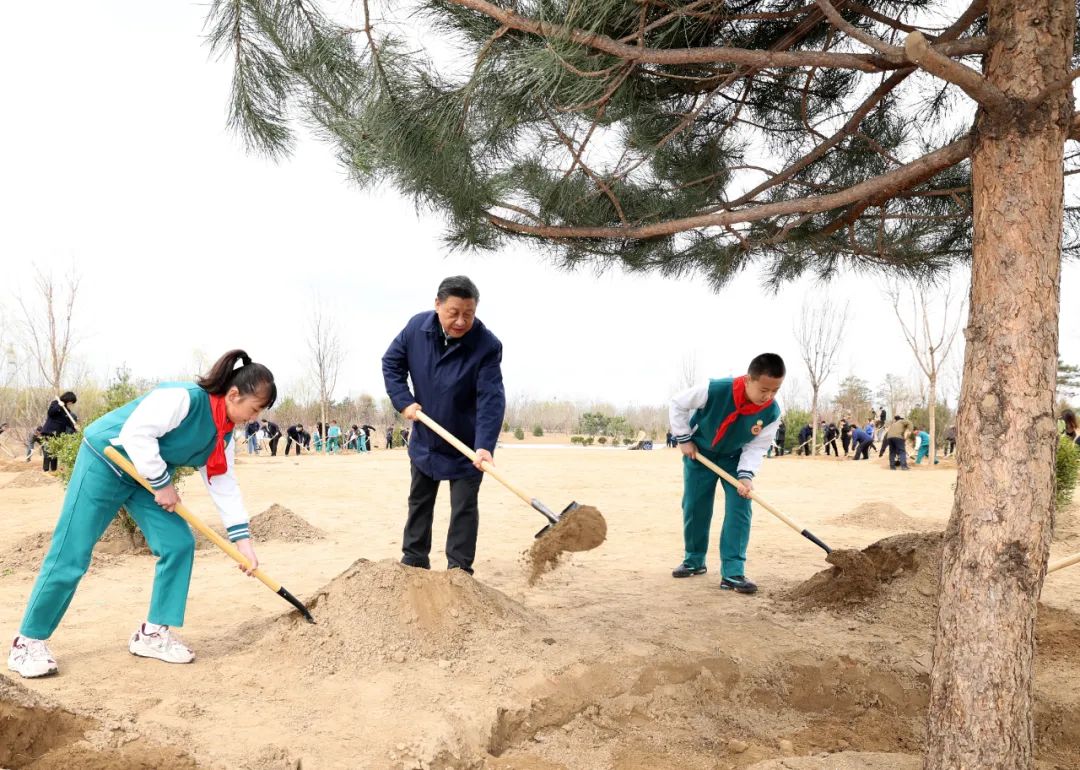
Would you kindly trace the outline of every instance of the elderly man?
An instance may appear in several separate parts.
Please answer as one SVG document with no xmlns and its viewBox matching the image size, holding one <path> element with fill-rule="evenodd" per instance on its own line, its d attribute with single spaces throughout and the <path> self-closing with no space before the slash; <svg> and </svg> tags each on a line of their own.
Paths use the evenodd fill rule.
<svg viewBox="0 0 1080 770">
<path fill-rule="evenodd" d="M 480 463 L 491 459 L 504 418 L 505 398 L 501 370 L 502 344 L 475 316 L 479 293 L 472 281 L 464 276 L 452 276 L 439 285 L 433 309 L 414 316 L 391 343 L 382 360 L 385 388 L 394 406 L 406 419 L 414 421 L 420 409 L 477 452 L 479 460 L 474 464 L 421 423 L 417 423 L 407 445 L 411 464 L 411 481 L 401 563 L 430 570 L 430 553 L 435 500 L 441 480 L 450 481 L 451 513 L 446 548 L 448 567 L 473 572 L 479 517 L 477 497 L 482 477 Z"/>
</svg>

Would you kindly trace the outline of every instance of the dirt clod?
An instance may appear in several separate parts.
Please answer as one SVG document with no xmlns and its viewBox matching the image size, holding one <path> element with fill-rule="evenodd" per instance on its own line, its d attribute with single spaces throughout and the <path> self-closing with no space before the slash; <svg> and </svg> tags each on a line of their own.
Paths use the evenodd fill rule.
<svg viewBox="0 0 1080 770">
<path fill-rule="evenodd" d="M 606 538 L 607 524 L 602 514 L 595 507 L 584 505 L 573 509 L 562 516 L 558 523 L 535 541 L 526 555 L 526 562 L 529 569 L 529 584 L 534 585 L 541 575 L 555 568 L 564 553 L 592 550 L 602 544 Z"/>
<path fill-rule="evenodd" d="M 286 507 L 275 503 L 250 519 L 250 531 L 256 542 L 261 541 L 274 540 L 288 542 L 308 542 L 322 539 L 325 535 L 323 531 L 315 527 Z"/>
</svg>

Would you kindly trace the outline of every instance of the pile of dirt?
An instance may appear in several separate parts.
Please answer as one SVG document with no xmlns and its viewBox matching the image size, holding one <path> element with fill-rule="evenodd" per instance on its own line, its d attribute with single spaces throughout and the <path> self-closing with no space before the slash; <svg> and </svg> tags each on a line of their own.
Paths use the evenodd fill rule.
<svg viewBox="0 0 1080 770">
<path fill-rule="evenodd" d="M 911 517 L 898 507 L 888 502 L 874 501 L 861 504 L 847 513 L 829 520 L 827 523 L 835 525 L 897 531 L 913 531 L 931 529 L 940 525 Z"/>
<path fill-rule="evenodd" d="M 787 598 L 802 610 L 850 608 L 854 605 L 874 609 L 891 604 L 901 604 L 908 623 L 931 624 L 936 613 L 936 599 L 940 568 L 943 532 L 901 534 L 878 541 L 860 552 L 846 551 L 832 553 L 828 560 L 836 566 L 818 573 L 789 592 Z"/>
<path fill-rule="evenodd" d="M 58 483 L 59 479 L 53 476 L 47 474 L 39 470 L 29 469 L 23 469 L 16 477 L 5 484 L 3 488 L 30 488 L 51 485 Z"/>
<path fill-rule="evenodd" d="M 94 550 L 95 556 L 152 555 L 143 533 L 137 528 L 130 532 L 121 525 L 119 518 L 114 518 L 99 541 Z"/>
<path fill-rule="evenodd" d="M 74 767 L 83 770 L 197 770 L 197 764 L 181 750 L 153 746 L 121 730 L 99 731 L 96 735 L 90 732 L 99 727 L 94 721 L 62 709 L 11 680 L 0 676 L 0 767 L 16 770 L 69 770 Z"/>
<path fill-rule="evenodd" d="M 114 557 L 132 555 L 150 555 L 151 552 L 140 530 L 130 533 L 120 526 L 118 520 L 114 519 L 94 549 L 91 569 L 109 561 Z M 0 574 L 8 570 L 37 570 L 41 565 L 51 543 L 53 534 L 51 530 L 31 534 L 17 541 L 0 553 Z"/>
<path fill-rule="evenodd" d="M 471 647 L 498 648 L 500 640 L 513 647 L 525 629 L 543 627 L 543 618 L 493 588 L 484 585 L 462 570 L 433 571 L 405 566 L 393 560 L 371 561 L 361 558 L 317 592 L 306 604 L 318 623 L 311 626 L 295 611 L 279 618 L 261 642 L 274 657 L 284 657 L 310 664 L 313 673 L 325 674 L 369 661 L 390 661 L 401 664 L 419 659 L 456 660 L 467 654 Z"/>
<path fill-rule="evenodd" d="M 40 567 L 52 539 L 52 531 L 33 533 L 19 540 L 0 553 L 0 575 L 9 570 L 35 570 Z"/>
<path fill-rule="evenodd" d="M 250 519 L 250 530 L 253 538 L 256 542 L 272 540 L 288 542 L 309 542 L 322 539 L 326 536 L 323 531 L 315 527 L 286 507 L 275 503 Z"/>
<path fill-rule="evenodd" d="M 0 472 L 14 472 L 19 473 L 24 471 L 31 467 L 27 461 L 18 459 L 6 459 L 0 456 Z"/>
<path fill-rule="evenodd" d="M 564 553 L 592 550 L 602 544 L 606 538 L 607 530 L 606 520 L 595 507 L 583 505 L 563 514 L 558 523 L 535 541 L 525 556 L 525 561 L 529 571 L 528 583 L 534 585 L 541 575 L 555 568 Z"/>
<path fill-rule="evenodd" d="M 1080 537 L 1080 507 L 1075 501 L 1056 511 L 1053 532 L 1053 542 L 1068 542 Z"/>
</svg>

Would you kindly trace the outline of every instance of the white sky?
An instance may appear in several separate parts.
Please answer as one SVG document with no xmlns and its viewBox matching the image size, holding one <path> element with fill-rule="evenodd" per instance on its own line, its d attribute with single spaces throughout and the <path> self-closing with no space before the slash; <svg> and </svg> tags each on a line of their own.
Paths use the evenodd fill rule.
<svg viewBox="0 0 1080 770">
<path fill-rule="evenodd" d="M 272 368 L 286 390 L 306 373 L 305 315 L 317 292 L 337 315 L 348 356 L 337 394 L 383 393 L 379 357 L 411 314 L 430 307 L 439 279 L 458 272 L 470 275 L 482 291 L 478 316 L 504 341 L 504 374 L 509 394 L 608 401 L 620 405 L 661 403 L 674 391 L 685 356 L 697 356 L 699 376 L 723 376 L 743 370 L 752 355 L 769 349 L 784 356 L 794 374 L 801 368 L 791 331 L 803 296 L 809 293 L 823 305 L 851 298 L 855 321 L 849 324 L 832 384 L 852 372 L 877 385 L 886 372 L 913 373 L 914 362 L 879 288 L 884 278 L 848 276 L 824 287 L 805 280 L 764 296 L 757 274 L 746 273 L 718 295 L 688 281 L 626 275 L 556 272 L 541 254 L 519 246 L 494 254 L 447 254 L 440 244 L 440 222 L 388 189 L 364 192 L 349 186 L 328 145 L 304 140 L 293 157 L 277 165 L 245 153 L 240 139 L 225 130 L 230 73 L 228 64 L 213 62 L 202 38 L 205 7 L 199 3 L 120 0 L 8 4 L 0 31 L 0 69 L 6 104 L 0 130 L 0 303 L 10 319 L 35 267 L 61 272 L 75 260 L 83 280 L 77 316 L 80 359 L 102 381 L 119 365 L 128 365 L 136 376 L 164 377 L 186 368 L 197 350 L 211 358 L 238 345 Z M 1065 360 L 1080 364 L 1080 265 L 1066 263 L 1062 282 L 1061 351 Z"/>
</svg>

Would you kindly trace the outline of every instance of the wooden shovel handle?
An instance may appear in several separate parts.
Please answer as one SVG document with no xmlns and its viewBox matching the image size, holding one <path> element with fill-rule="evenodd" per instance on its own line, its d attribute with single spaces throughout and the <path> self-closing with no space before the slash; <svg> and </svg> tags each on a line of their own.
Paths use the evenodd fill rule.
<svg viewBox="0 0 1080 770">
<path fill-rule="evenodd" d="M 801 534 L 805 531 L 803 527 L 792 519 L 775 508 L 759 497 L 755 492 L 751 491 L 750 498 L 763 507 L 790 527 Z M 697 461 L 704 465 L 715 473 L 721 478 L 737 488 L 740 481 L 707 458 L 699 451 L 696 456 Z"/>
<path fill-rule="evenodd" d="M 182 504 L 178 504 L 174 511 L 205 537 L 246 569 L 250 568 L 250 562 L 232 543 L 212 529 L 190 511 Z M 109 460 L 127 473 L 150 493 L 154 494 L 155 490 L 128 459 L 111 446 L 105 448 L 104 453 Z M 260 570 L 256 569 L 252 574 L 273 591 L 277 592 L 281 591 L 281 585 Z"/>
<path fill-rule="evenodd" d="M 416 412 L 416 419 L 441 437 L 464 455 L 475 463 L 478 459 L 477 453 L 427 415 L 420 408 Z M 503 475 L 493 464 L 487 461 L 483 461 L 480 466 L 485 472 L 491 475 L 525 502 L 531 505 L 533 504 L 533 498 Z"/>
<path fill-rule="evenodd" d="M 1060 569 L 1071 566 L 1076 563 L 1080 563 L 1080 553 L 1075 553 L 1070 556 L 1064 557 L 1049 564 L 1047 568 L 1047 574 L 1051 573 Z"/>
</svg>

